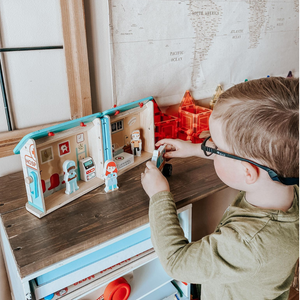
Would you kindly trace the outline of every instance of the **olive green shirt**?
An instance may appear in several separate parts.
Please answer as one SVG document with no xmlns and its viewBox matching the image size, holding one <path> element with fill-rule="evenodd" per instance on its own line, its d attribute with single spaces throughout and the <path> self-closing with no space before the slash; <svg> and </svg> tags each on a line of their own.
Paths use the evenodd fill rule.
<svg viewBox="0 0 300 300">
<path fill-rule="evenodd" d="M 167 192 L 161 192 L 154 195 L 150 200 L 149 213 L 152 241 L 161 263 L 168 274 L 173 278 L 185 282 L 201 284 L 201 300 L 232 300 L 288 299 L 289 289 L 293 279 L 295 265 L 299 255 L 299 190 L 295 186 L 295 194 L 292 206 L 287 212 L 277 210 L 261 209 L 253 206 L 246 201 L 244 192 L 240 192 L 234 201 L 225 212 L 219 224 L 214 232 L 198 241 L 190 243 L 184 236 L 183 231 L 179 225 L 176 208 L 171 193 Z"/>
</svg>

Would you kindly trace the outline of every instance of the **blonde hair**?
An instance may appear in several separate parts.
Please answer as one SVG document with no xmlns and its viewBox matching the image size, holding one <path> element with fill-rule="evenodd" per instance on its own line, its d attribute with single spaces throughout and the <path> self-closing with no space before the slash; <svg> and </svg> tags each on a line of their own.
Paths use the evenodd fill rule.
<svg viewBox="0 0 300 300">
<path fill-rule="evenodd" d="M 299 177 L 299 79 L 278 77 L 269 77 L 245 82 L 235 85 L 220 95 L 213 112 L 212 117 L 221 120 L 223 135 L 227 144 L 233 153 L 242 157 L 258 161 L 277 172 L 278 175 L 284 177 Z"/>
</svg>

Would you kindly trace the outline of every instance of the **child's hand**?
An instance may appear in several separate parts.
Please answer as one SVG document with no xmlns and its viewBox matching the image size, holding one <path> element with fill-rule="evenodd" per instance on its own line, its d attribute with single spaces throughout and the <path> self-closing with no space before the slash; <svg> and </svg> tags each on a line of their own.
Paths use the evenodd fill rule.
<svg viewBox="0 0 300 300">
<path fill-rule="evenodd" d="M 170 191 L 169 185 L 167 180 L 162 174 L 159 170 L 152 162 L 148 161 L 146 164 L 145 172 L 141 174 L 141 182 L 144 189 L 150 198 L 157 193 L 163 191 Z"/>
<path fill-rule="evenodd" d="M 162 145 L 167 144 L 166 149 L 167 152 L 163 156 L 168 159 L 178 157 L 184 158 L 182 157 L 198 156 L 202 157 L 202 155 L 201 144 L 194 144 L 188 141 L 184 141 L 179 139 L 162 139 L 156 143 L 156 147 L 158 147 Z"/>
</svg>

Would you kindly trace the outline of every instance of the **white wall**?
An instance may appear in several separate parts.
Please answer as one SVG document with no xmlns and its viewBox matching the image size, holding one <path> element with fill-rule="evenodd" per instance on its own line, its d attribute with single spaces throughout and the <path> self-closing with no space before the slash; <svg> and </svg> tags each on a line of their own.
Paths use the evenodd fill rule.
<svg viewBox="0 0 300 300">
<path fill-rule="evenodd" d="M 69 99 L 67 82 L 65 58 L 63 49 L 58 49 L 54 50 L 23 51 L 15 52 L 8 52 L 2 53 L 1 58 L 4 68 L 6 83 L 6 89 L 14 127 L 18 129 L 53 122 L 66 120 L 70 119 Z M 0 34 L 1 38 L 0 45 L 3 48 L 29 47 L 46 46 L 59 46 L 63 45 L 62 27 L 59 0 L 28 0 L 24 1 L 16 0 L 0 0 Z M 7 130 L 6 123 L 3 118 L 3 106 L 1 101 L 0 110 L 0 132 Z"/>
<path fill-rule="evenodd" d="M 11 155 L 13 156 L 9 156 L 1 158 L 0 159 L 0 177 L 13 173 L 15 173 L 22 170 L 21 160 L 20 155 Z"/>
<path fill-rule="evenodd" d="M 69 119 L 70 115 L 65 67 L 65 61 L 62 50 L 43 51 L 8 53 L 1 56 L 5 63 L 5 70 L 8 81 L 7 88 L 15 128 L 22 128 L 30 126 Z M 61 24 L 61 18 L 59 10 L 59 0 L 46 0 L 42 1 L 36 0 L 0 0 L 0 34 L 2 42 L 2 47 L 58 45 L 63 43 Z M 92 101 L 94 113 L 112 108 L 114 99 L 112 77 L 113 73 L 110 54 L 110 27 L 108 1 L 90 0 L 84 0 L 90 73 Z M 0 177 L 20 167 L 19 159 L 16 155 L 5 159 L 0 159 Z M 285 67 L 294 71 L 298 75 L 297 59 L 283 52 L 284 47 L 274 49 L 278 58 L 289 59 L 291 63 Z M 7 130 L 3 107 L 0 103 L 0 132 Z M 243 69 L 241 64 L 236 62 L 233 67 Z M 294 45 L 289 47 L 294 49 L 298 47 L 296 40 Z M 270 41 L 266 38 L 264 43 Z M 269 70 L 272 76 L 272 68 Z M 135 89 L 135 85 L 129 88 Z"/>
<path fill-rule="evenodd" d="M 0 57 L 3 66 L 6 83 L 6 90 L 12 118 L 13 127 L 18 129 L 55 122 L 69 120 L 70 116 L 69 98 L 67 82 L 66 65 L 63 49 L 45 50 L 2 53 Z M 61 17 L 59 0 L 28 0 L 24 1 L 18 0 L 0 0 L 0 47 L 4 48 L 50 46 L 58 46 L 63 45 L 63 39 Z M 15 155 L 0 159 L 0 176 L 1 176 L 21 170 L 21 164 L 19 155 Z M 4 111 L 2 93 L 0 93 L 0 132 L 7 132 L 7 124 Z"/>
</svg>

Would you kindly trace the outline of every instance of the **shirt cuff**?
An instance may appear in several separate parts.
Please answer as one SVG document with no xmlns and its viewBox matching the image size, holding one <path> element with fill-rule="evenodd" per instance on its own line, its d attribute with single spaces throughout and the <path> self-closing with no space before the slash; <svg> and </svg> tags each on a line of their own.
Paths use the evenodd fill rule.
<svg viewBox="0 0 300 300">
<path fill-rule="evenodd" d="M 153 204 L 161 201 L 173 199 L 172 193 L 168 191 L 161 191 L 163 192 L 159 192 L 154 195 L 150 198 L 150 204 Z"/>
</svg>

